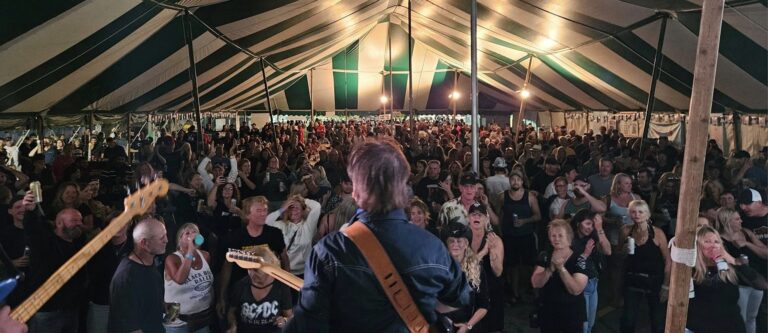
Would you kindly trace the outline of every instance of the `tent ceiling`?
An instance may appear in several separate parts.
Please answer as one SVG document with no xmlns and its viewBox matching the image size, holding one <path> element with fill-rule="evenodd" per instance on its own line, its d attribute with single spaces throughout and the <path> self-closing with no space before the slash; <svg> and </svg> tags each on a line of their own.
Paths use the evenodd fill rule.
<svg viewBox="0 0 768 333">
<path fill-rule="evenodd" d="M 380 94 L 391 98 L 394 109 L 407 109 L 408 75 L 407 0 L 246 1 L 185 0 L 173 4 L 194 7 L 189 25 L 184 25 L 183 13 L 152 1 L 64 0 L 44 5 L 14 3 L 0 15 L 0 112 L 71 112 L 83 110 L 132 111 L 191 111 L 192 103 L 188 53 L 183 36 L 187 28 L 192 35 L 202 109 L 206 110 L 265 109 L 266 95 L 258 56 L 265 56 L 272 107 L 287 110 L 378 110 Z M 656 110 L 687 110 L 691 89 L 700 12 L 699 1 L 623 0 L 576 0 L 572 1 L 480 0 L 478 6 L 478 46 L 481 87 L 480 108 L 503 111 L 515 111 L 529 58 L 533 55 L 530 110 L 634 110 L 645 108 L 662 15 L 670 13 L 666 34 L 662 71 L 657 90 Z M 447 95 L 455 89 L 462 94 L 455 107 L 460 110 L 469 108 L 469 2 L 462 0 L 413 0 L 413 107 L 420 110 L 446 110 L 453 106 Z M 768 11 L 764 1 L 729 1 L 725 11 L 713 111 L 765 112 L 768 107 L 765 90 L 768 83 Z"/>
</svg>

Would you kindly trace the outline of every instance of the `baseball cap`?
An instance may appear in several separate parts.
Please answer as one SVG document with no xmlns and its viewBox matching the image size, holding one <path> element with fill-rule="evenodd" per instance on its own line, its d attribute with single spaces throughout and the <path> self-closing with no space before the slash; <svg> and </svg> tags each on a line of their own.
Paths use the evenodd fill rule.
<svg viewBox="0 0 768 333">
<path fill-rule="evenodd" d="M 540 151 L 542 150 L 542 146 L 540 144 L 536 144 L 531 147 L 531 150 L 535 150 Z"/>
<path fill-rule="evenodd" d="M 493 165 L 491 165 L 495 168 L 506 168 L 507 166 L 506 160 L 502 157 L 497 157 L 494 161 Z"/>
<path fill-rule="evenodd" d="M 471 205 L 470 206 L 468 210 L 468 215 L 474 213 L 480 213 L 484 215 L 487 215 L 487 208 L 484 204 L 477 202 L 476 202 Z"/>
<path fill-rule="evenodd" d="M 743 204 L 746 205 L 750 204 L 754 202 L 763 202 L 763 195 L 757 190 L 749 188 L 742 190 L 739 196 L 738 200 L 739 204 Z"/>
<path fill-rule="evenodd" d="M 471 185 L 478 184 L 479 180 L 477 176 L 474 172 L 469 172 L 462 175 L 459 182 L 460 185 Z"/>
<path fill-rule="evenodd" d="M 472 237 L 471 230 L 466 226 L 458 222 L 450 222 L 445 228 L 443 234 L 443 240 L 445 241 L 448 237 L 455 238 L 464 238 L 471 242 Z"/>
<path fill-rule="evenodd" d="M 751 157 L 749 153 L 747 151 L 741 150 L 737 152 L 736 152 L 733 157 L 737 159 L 744 158 L 749 158 Z"/>
</svg>

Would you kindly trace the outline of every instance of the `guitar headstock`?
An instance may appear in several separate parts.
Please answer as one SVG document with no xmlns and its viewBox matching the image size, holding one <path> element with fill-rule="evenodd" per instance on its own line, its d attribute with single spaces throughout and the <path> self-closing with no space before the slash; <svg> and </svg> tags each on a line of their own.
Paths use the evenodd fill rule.
<svg viewBox="0 0 768 333">
<path fill-rule="evenodd" d="M 124 205 L 125 209 L 124 212 L 131 216 L 143 215 L 146 212 L 157 197 L 162 197 L 166 195 L 169 189 L 169 185 L 168 181 L 162 178 L 160 178 L 155 180 L 131 194 L 124 199 Z"/>
<path fill-rule="evenodd" d="M 226 255 L 226 260 L 234 263 L 244 269 L 260 269 L 264 265 L 264 261 L 262 257 L 256 256 L 249 252 L 233 249 L 229 249 Z"/>
</svg>

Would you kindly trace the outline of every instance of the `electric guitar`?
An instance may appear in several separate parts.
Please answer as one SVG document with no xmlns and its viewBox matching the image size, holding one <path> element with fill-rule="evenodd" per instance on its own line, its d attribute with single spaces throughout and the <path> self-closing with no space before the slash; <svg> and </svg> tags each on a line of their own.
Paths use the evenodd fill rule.
<svg viewBox="0 0 768 333">
<path fill-rule="evenodd" d="M 15 308 L 11 314 L 11 318 L 21 322 L 26 322 L 73 276 L 116 234 L 136 216 L 146 212 L 157 197 L 165 196 L 169 188 L 169 183 L 163 179 L 157 179 L 124 199 L 124 211 L 110 222 L 108 226 L 103 230 L 68 260 L 40 287 L 21 304 Z"/>
<path fill-rule="evenodd" d="M 303 285 L 303 280 L 275 265 L 265 263 L 262 257 L 256 256 L 249 252 L 233 249 L 229 249 L 226 255 L 226 260 L 235 264 L 244 269 L 259 269 L 281 282 L 297 291 L 301 289 Z"/>
</svg>

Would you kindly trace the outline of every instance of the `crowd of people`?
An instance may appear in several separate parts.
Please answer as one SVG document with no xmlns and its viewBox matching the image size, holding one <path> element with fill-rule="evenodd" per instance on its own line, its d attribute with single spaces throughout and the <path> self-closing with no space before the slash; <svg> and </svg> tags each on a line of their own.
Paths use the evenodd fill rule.
<svg viewBox="0 0 768 333">
<path fill-rule="evenodd" d="M 29 135 L 15 149 L 0 149 L 0 215 L 0 244 L 11 261 L 2 265 L 7 277 L 23 271 L 24 277 L 5 302 L 15 308 L 72 256 L 123 211 L 123 199 L 148 179 L 165 178 L 170 184 L 169 196 L 156 200 L 149 212 L 118 232 L 76 275 L 52 296 L 27 323 L 31 332 L 205 332 L 352 331 L 403 331 L 404 327 L 379 289 L 362 289 L 366 263 L 349 256 L 350 245 L 338 231 L 356 220 L 368 225 L 383 243 L 427 321 L 444 324 L 456 332 L 503 332 L 504 306 L 533 301 L 537 306 L 530 323 L 544 332 L 593 332 L 599 302 L 621 308 L 620 332 L 632 332 L 645 325 L 653 332 L 663 332 L 671 263 L 667 242 L 674 235 L 679 202 L 699 205 L 698 253 L 687 325 L 692 332 L 767 332 L 766 304 L 768 243 L 768 147 L 755 156 L 740 150 L 726 157 L 713 139 L 708 142 L 703 186 L 699 198 L 680 198 L 683 152 L 664 136 L 645 143 L 609 128 L 579 134 L 562 126 L 550 132 L 525 127 L 518 131 L 492 123 L 479 129 L 479 173 L 472 172 L 471 129 L 467 123 L 446 121 L 317 121 L 214 128 L 185 127 L 176 131 L 125 138 L 97 134 L 69 140 Z M 250 252 L 306 281 L 301 291 L 291 289 L 260 270 L 246 270 L 224 259 L 230 249 Z M 42 201 L 29 190 L 31 182 L 41 183 Z M 639 318 L 641 302 L 647 303 L 648 319 Z M 385 227 L 398 221 L 405 221 L 410 226 Z"/>
</svg>

